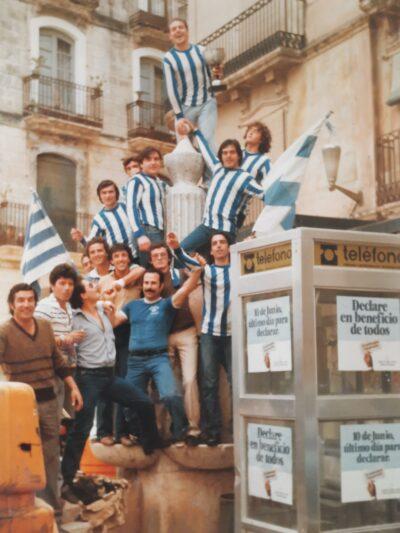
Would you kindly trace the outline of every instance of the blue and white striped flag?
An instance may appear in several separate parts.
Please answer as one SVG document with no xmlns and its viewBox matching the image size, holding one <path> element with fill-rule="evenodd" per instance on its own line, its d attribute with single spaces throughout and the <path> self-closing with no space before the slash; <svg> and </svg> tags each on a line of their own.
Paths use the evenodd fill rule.
<svg viewBox="0 0 400 533">
<path fill-rule="evenodd" d="M 283 230 L 292 229 L 296 210 L 296 202 L 299 192 L 302 178 L 304 177 L 307 165 L 311 154 L 322 126 L 326 123 L 331 113 L 329 113 L 294 142 L 277 160 L 272 166 L 270 171 L 265 181 L 266 189 L 264 200 L 266 205 L 254 224 L 253 231 L 256 231 L 258 235 L 267 233 L 278 232 Z"/>
<path fill-rule="evenodd" d="M 28 222 L 25 235 L 24 248 L 21 264 L 21 271 L 25 282 L 30 284 L 36 281 L 41 277 L 47 274 L 57 265 L 61 263 L 72 263 L 71 259 L 58 233 L 47 214 L 37 193 L 32 190 L 32 201 L 30 207 Z"/>
</svg>

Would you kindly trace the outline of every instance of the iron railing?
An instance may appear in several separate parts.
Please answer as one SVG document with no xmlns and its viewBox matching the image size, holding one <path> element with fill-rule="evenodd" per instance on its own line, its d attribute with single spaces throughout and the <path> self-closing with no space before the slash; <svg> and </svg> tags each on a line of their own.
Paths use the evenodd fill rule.
<svg viewBox="0 0 400 533">
<path fill-rule="evenodd" d="M 165 124 L 165 115 L 168 110 L 167 106 L 160 104 L 138 100 L 127 105 L 128 133 L 128 137 L 147 137 L 149 138 L 167 142 L 174 142 L 174 137 Z"/>
<path fill-rule="evenodd" d="M 5 244 L 23 246 L 29 213 L 29 205 L 5 201 L 0 204 L 0 246 Z M 75 215 L 75 226 L 82 230 L 85 235 L 89 235 L 91 223 L 93 216 L 87 213 L 77 212 Z M 65 242 L 66 247 L 71 251 L 77 251 L 79 248 L 76 243 L 67 238 Z M 72 214 L 68 212 L 66 215 L 70 216 Z"/>
<path fill-rule="evenodd" d="M 92 88 L 67 81 L 46 76 L 31 75 L 24 79 L 24 114 L 40 113 L 70 121 L 77 122 L 97 127 L 102 127 L 102 90 L 99 88 Z"/>
<path fill-rule="evenodd" d="M 400 130 L 395 130 L 379 138 L 377 144 L 377 205 L 384 205 L 393 202 L 400 201 Z"/>
<path fill-rule="evenodd" d="M 224 76 L 228 76 L 278 48 L 287 48 L 295 50 L 300 50 L 305 47 L 304 0 L 259 0 L 249 8 L 201 41 L 202 46 L 223 47 L 225 51 Z"/>
</svg>

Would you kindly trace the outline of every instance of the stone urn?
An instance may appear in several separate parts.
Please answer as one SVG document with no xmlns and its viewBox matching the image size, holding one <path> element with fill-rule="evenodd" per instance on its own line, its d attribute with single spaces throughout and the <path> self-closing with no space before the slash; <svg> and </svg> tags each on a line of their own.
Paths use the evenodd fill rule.
<svg viewBox="0 0 400 533">
<path fill-rule="evenodd" d="M 202 176 L 204 168 L 203 158 L 193 147 L 188 137 L 184 137 L 178 143 L 175 149 L 164 157 L 164 162 L 174 186 L 169 189 L 166 202 L 167 226 L 167 231 L 171 231 L 175 232 L 180 240 L 187 236 L 202 220 L 205 198 L 205 192 L 197 186 Z"/>
</svg>

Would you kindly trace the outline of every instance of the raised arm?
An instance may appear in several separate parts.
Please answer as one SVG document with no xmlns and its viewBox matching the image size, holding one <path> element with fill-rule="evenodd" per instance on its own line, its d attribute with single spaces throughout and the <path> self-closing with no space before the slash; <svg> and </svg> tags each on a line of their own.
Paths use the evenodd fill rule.
<svg viewBox="0 0 400 533">
<path fill-rule="evenodd" d="M 247 182 L 246 189 L 245 188 L 246 193 L 250 196 L 255 196 L 264 199 L 265 192 L 263 186 L 258 184 L 255 178 L 251 177 L 253 178 Z"/>
<path fill-rule="evenodd" d="M 172 65 L 168 59 L 163 59 L 163 69 L 166 87 L 168 97 L 173 110 L 177 119 L 180 119 L 184 117 L 182 108 L 179 96 L 178 86 L 173 69 Z"/>
<path fill-rule="evenodd" d="M 203 266 L 200 262 L 196 257 L 200 257 L 198 255 L 195 257 L 191 257 L 185 250 L 180 247 L 179 241 L 175 233 L 171 232 L 167 234 L 167 244 L 172 251 L 177 260 L 187 268 L 190 270 L 195 270 L 202 269 Z"/>
<path fill-rule="evenodd" d="M 173 294 L 172 299 L 172 305 L 176 308 L 180 308 L 184 303 L 186 299 L 193 290 L 197 287 L 202 271 L 202 269 L 198 269 L 191 272 L 188 278 L 179 290 Z"/>
<path fill-rule="evenodd" d="M 210 169 L 211 171 L 215 171 L 217 166 L 220 166 L 221 164 L 218 158 L 209 145 L 207 141 L 203 135 L 200 130 L 196 129 L 194 131 L 194 135 L 198 142 L 199 148 L 204 160 L 206 164 Z"/>
</svg>

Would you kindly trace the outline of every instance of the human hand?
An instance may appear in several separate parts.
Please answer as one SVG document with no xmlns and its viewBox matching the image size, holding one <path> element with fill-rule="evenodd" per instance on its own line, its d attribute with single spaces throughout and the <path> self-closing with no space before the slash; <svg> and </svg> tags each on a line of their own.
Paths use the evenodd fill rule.
<svg viewBox="0 0 400 533">
<path fill-rule="evenodd" d="M 71 389 L 70 394 L 71 401 L 73 408 L 74 406 L 75 411 L 80 411 L 83 407 L 83 399 L 79 390 L 76 386 Z"/>
<path fill-rule="evenodd" d="M 186 136 L 192 131 L 193 131 L 194 127 L 193 125 L 188 119 L 182 118 L 177 121 L 176 128 L 176 132 L 181 136 Z"/>
<path fill-rule="evenodd" d="M 201 255 L 198 253 L 197 252 L 194 256 L 194 257 L 199 263 L 202 268 L 207 264 L 207 262 L 205 258 Z"/>
<path fill-rule="evenodd" d="M 166 240 L 168 247 L 174 250 L 178 249 L 180 245 L 178 238 L 176 234 L 172 232 L 169 232 L 167 235 L 167 240 Z"/>
<path fill-rule="evenodd" d="M 71 344 L 77 344 L 81 342 L 86 336 L 86 334 L 84 330 L 74 330 L 76 331 L 72 331 L 68 336 L 71 340 Z"/>
<path fill-rule="evenodd" d="M 142 236 L 137 239 L 137 241 L 138 247 L 140 251 L 145 252 L 145 251 L 149 251 L 151 244 L 151 243 L 150 239 L 146 236 Z"/>
<path fill-rule="evenodd" d="M 73 240 L 78 242 L 82 240 L 83 236 L 83 235 L 82 231 L 77 228 L 71 228 L 70 233 L 71 237 Z"/>
<path fill-rule="evenodd" d="M 212 68 L 212 73 L 213 77 L 217 79 L 221 79 L 223 75 L 223 69 L 222 65 L 218 65 L 213 67 Z"/>
</svg>

